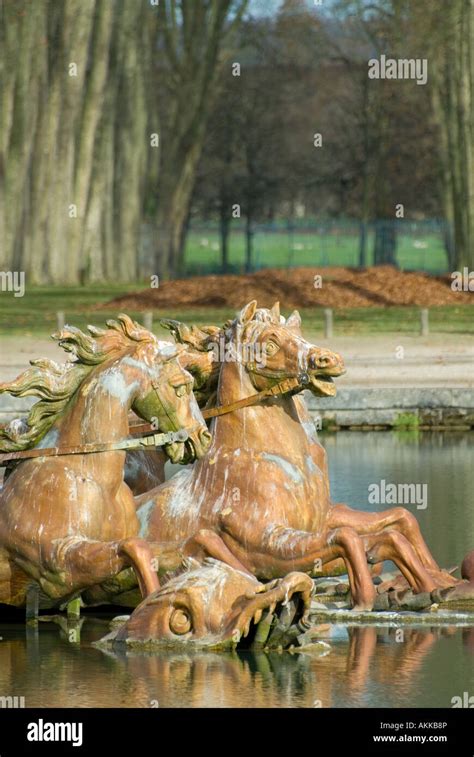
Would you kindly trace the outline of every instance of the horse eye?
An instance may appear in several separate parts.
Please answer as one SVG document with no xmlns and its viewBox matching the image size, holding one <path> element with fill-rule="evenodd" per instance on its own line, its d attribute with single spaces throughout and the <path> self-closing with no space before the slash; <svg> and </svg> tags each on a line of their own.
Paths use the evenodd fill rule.
<svg viewBox="0 0 474 757">
<path fill-rule="evenodd" d="M 265 345 L 265 353 L 268 355 L 274 355 L 279 348 L 278 345 L 274 342 L 268 341 Z"/>
<path fill-rule="evenodd" d="M 170 629 L 173 633 L 177 635 L 181 635 L 189 632 L 192 628 L 192 623 L 191 618 L 189 614 L 185 609 L 179 608 L 180 609 L 175 609 L 171 615 L 169 623 Z"/>
<path fill-rule="evenodd" d="M 175 388 L 175 392 L 177 396 L 177 397 L 181 398 L 182 397 L 186 394 L 188 389 L 187 384 L 182 384 L 176 387 Z"/>
</svg>

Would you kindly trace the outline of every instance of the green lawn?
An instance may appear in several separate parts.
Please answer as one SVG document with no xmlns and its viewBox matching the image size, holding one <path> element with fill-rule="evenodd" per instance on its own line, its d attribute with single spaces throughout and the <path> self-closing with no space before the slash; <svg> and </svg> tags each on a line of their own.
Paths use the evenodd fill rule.
<svg viewBox="0 0 474 757">
<path fill-rule="evenodd" d="M 326 233 L 322 234 L 295 231 L 291 236 L 285 231 L 279 232 L 259 232 L 254 235 L 254 267 L 319 266 L 331 265 L 350 266 L 358 266 L 358 250 L 359 240 L 357 235 Z M 447 260 L 441 237 L 436 234 L 424 234 L 418 238 L 407 234 L 399 234 L 397 238 L 397 262 L 403 270 L 418 269 L 433 273 L 441 273 L 447 271 Z M 217 230 L 189 231 L 186 244 L 185 257 L 186 271 L 193 274 L 203 274 L 218 271 L 220 266 L 219 237 Z M 235 230 L 231 235 L 229 249 L 229 261 L 233 271 L 243 271 L 245 256 L 245 237 L 242 231 Z M 373 264 L 373 233 L 370 233 L 367 245 L 368 256 L 367 265 Z"/>
<path fill-rule="evenodd" d="M 63 288 L 29 287 L 23 298 L 14 298 L 11 293 L 0 293 L 0 335 L 36 335 L 45 337 L 56 330 L 56 311 L 65 311 L 66 321 L 82 328 L 88 324 L 103 325 L 106 319 L 117 315 L 116 311 L 96 311 L 92 308 L 98 303 L 107 301 L 121 294 L 140 289 L 142 285 L 117 285 Z M 394 333 L 417 334 L 419 330 L 419 309 L 415 307 L 341 309 L 334 312 L 334 334 L 348 336 L 369 334 Z M 430 308 L 430 325 L 432 333 L 474 334 L 474 305 L 436 307 Z M 164 312 L 154 312 L 154 322 L 156 327 L 161 316 L 199 324 L 210 323 L 221 323 L 234 314 L 233 309 L 221 308 L 178 308 Z M 304 329 L 308 336 L 323 334 L 323 311 L 316 308 L 305 308 L 300 311 L 303 318 Z M 143 313 L 130 312 L 129 315 L 139 321 L 143 320 Z"/>
</svg>

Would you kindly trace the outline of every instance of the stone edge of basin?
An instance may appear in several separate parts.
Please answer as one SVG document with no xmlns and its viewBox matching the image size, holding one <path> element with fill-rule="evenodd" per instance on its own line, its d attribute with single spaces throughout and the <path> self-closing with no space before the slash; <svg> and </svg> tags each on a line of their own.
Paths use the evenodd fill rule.
<svg viewBox="0 0 474 757">
<path fill-rule="evenodd" d="M 374 387 L 340 388 L 334 398 L 317 398 L 310 394 L 306 396 L 307 404 L 314 419 L 320 418 L 322 428 L 335 429 L 368 429 L 405 428 L 461 430 L 474 429 L 474 390 L 467 388 L 425 387 Z"/>
<path fill-rule="evenodd" d="M 340 387 L 335 398 L 318 398 L 307 392 L 305 398 L 314 420 L 319 421 L 318 428 L 333 430 L 343 429 L 362 430 L 400 428 L 413 428 L 437 430 L 474 430 L 474 390 L 468 388 L 424 387 L 380 387 Z M 4 424 L 17 417 L 24 416 L 34 402 L 34 398 L 14 398 L 7 395 L 0 395 L 0 423 Z"/>
</svg>

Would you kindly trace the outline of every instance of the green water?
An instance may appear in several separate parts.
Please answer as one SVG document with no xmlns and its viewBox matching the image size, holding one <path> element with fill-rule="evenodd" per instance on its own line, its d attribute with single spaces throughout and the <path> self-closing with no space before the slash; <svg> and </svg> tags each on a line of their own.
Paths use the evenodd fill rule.
<svg viewBox="0 0 474 757">
<path fill-rule="evenodd" d="M 364 510 L 379 511 L 394 506 L 390 504 L 373 505 L 369 501 L 368 487 L 383 480 L 387 483 L 404 484 L 426 484 L 426 508 L 422 509 L 415 504 L 404 505 L 417 516 L 424 537 L 439 564 L 445 567 L 458 565 L 467 552 L 474 548 L 474 433 L 469 433 L 417 432 L 340 432 L 336 434 L 325 434 L 322 439 L 328 455 L 332 497 L 334 502 L 345 502 L 352 507 Z"/>
<path fill-rule="evenodd" d="M 98 650 L 91 643 L 108 632 L 108 619 L 87 617 L 82 623 L 80 644 L 70 644 L 67 629 L 52 623 L 40 623 L 38 631 L 16 624 L 0 624 L 0 697 L 24 697 L 24 706 L 73 707 L 402 707 L 451 707 L 453 696 L 474 695 L 474 627 L 454 627 L 356 628 L 334 627 L 325 634 L 331 650 L 322 656 L 303 654 L 257 654 L 175 653 L 116 655 Z M 368 502 L 368 486 L 379 481 L 427 484 L 427 507 L 422 510 L 412 505 L 430 547 L 441 564 L 452 566 L 474 545 L 474 467 L 472 463 L 474 440 L 473 434 L 424 434 L 418 437 L 385 433 L 347 433 L 322 437 L 329 455 L 333 499 L 366 509 L 385 509 Z"/>
</svg>

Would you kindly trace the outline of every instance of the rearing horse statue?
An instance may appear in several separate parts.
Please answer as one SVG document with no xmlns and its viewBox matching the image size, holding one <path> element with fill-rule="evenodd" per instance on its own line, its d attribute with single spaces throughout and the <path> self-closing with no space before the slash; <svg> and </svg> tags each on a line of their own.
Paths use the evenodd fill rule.
<svg viewBox="0 0 474 757">
<path fill-rule="evenodd" d="M 212 444 L 207 456 L 161 485 L 137 498 L 142 537 L 147 540 L 183 544 L 184 553 L 198 558 L 208 556 L 219 559 L 235 568 L 263 579 L 281 578 L 291 571 L 300 571 L 314 575 L 334 574 L 342 568 L 348 573 L 354 608 L 372 609 L 376 593 L 368 565 L 392 559 L 415 592 L 429 592 L 461 583 L 439 568 L 422 537 L 416 517 L 400 506 L 380 513 L 362 512 L 330 501 L 329 484 L 325 453 L 318 440 L 303 399 L 293 391 L 215 418 L 211 424 Z M 302 337 L 300 317 L 296 311 L 285 322 L 276 306 L 270 310 L 258 308 L 254 301 L 245 306 L 236 319 L 225 327 L 224 339 L 232 358 L 221 363 L 217 391 L 217 406 L 228 406 L 290 377 L 304 376 L 307 387 L 318 396 L 331 396 L 336 392 L 331 379 L 344 373 L 343 360 L 335 353 L 312 345 Z M 252 359 L 252 354 L 264 355 L 264 361 Z"/>
<path fill-rule="evenodd" d="M 41 586 L 43 606 L 57 604 L 91 586 L 106 581 L 128 567 L 134 568 L 143 597 L 160 586 L 151 560 L 158 550 L 138 537 L 139 525 L 133 495 L 123 479 L 125 451 L 117 449 L 90 454 L 65 454 L 49 457 L 41 456 L 16 462 L 7 476 L 0 494 L 0 602 L 18 605 L 24 604 L 26 590 L 32 579 Z M 165 450 L 174 462 L 203 456 L 210 445 L 210 435 L 192 392 L 193 378 L 178 362 L 179 347 L 157 340 L 155 336 L 122 314 L 117 321 L 109 321 L 107 330 L 89 327 L 90 335 L 68 326 L 56 338 L 63 348 L 74 355 L 75 361 L 61 365 L 49 360 L 32 360 L 32 366 L 13 382 L 0 385 L 0 390 L 17 396 L 34 395 L 41 399 L 32 408 L 26 421 L 15 421 L 0 430 L 0 451 L 70 449 L 89 444 L 117 442 L 128 435 L 128 416 L 130 409 L 161 431 L 168 432 L 186 429 L 189 435 L 188 441 L 170 443 Z"/>
</svg>

